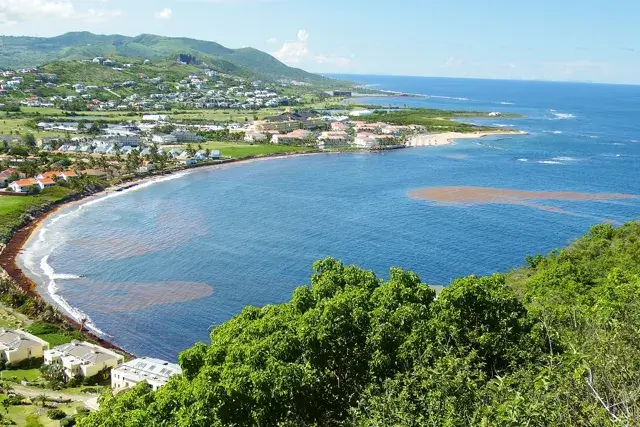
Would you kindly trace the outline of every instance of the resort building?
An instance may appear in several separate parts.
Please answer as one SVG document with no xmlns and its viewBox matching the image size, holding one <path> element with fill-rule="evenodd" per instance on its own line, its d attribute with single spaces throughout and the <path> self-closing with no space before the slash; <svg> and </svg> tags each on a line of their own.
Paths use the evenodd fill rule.
<svg viewBox="0 0 640 427">
<path fill-rule="evenodd" d="M 111 370 L 111 387 L 115 392 L 132 387 L 141 382 L 145 381 L 151 386 L 154 391 L 166 384 L 170 377 L 182 373 L 181 368 L 176 364 L 170 363 L 166 361 L 152 358 L 143 357 L 122 364 Z"/>
<path fill-rule="evenodd" d="M 21 179 L 13 182 L 9 184 L 9 188 L 13 191 L 19 193 L 27 192 L 32 187 L 36 187 L 42 188 L 37 180 L 33 178 L 27 178 L 25 179 Z"/>
<path fill-rule="evenodd" d="M 58 365 L 63 367 L 65 373 L 68 378 L 81 377 L 91 377 L 106 369 L 112 368 L 124 362 L 124 356 L 117 353 L 94 344 L 74 340 L 70 343 L 55 347 L 44 352 L 44 363 L 48 365 Z"/>
<path fill-rule="evenodd" d="M 21 330 L 12 330 L 0 328 L 0 362 L 6 362 L 15 365 L 25 360 L 35 358 L 42 358 L 45 351 L 49 349 L 49 344 L 45 341 L 33 335 Z"/>
<path fill-rule="evenodd" d="M 272 142 L 276 144 L 289 144 L 293 145 L 297 144 L 302 143 L 306 140 L 311 136 L 311 132 L 306 130 L 301 129 L 297 129 L 287 134 L 281 135 L 273 135 Z"/>
<path fill-rule="evenodd" d="M 333 148 L 338 147 L 346 147 L 350 145 L 350 136 L 344 131 L 328 131 L 322 132 L 318 139 L 318 147 L 321 149 Z"/>
<path fill-rule="evenodd" d="M 365 132 L 361 132 L 356 135 L 354 142 L 355 146 L 362 148 L 366 148 L 370 149 L 379 147 L 379 143 L 375 135 L 371 133 Z"/>
</svg>

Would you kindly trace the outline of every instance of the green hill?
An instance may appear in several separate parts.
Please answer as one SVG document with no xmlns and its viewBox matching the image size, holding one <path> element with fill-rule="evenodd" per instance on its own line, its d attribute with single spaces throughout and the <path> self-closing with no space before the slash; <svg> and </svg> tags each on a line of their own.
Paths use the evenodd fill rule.
<svg viewBox="0 0 640 427">
<path fill-rule="evenodd" d="M 527 257 L 528 266 L 505 274 L 457 279 L 437 295 L 413 273 L 391 268 L 388 281 L 380 279 L 371 272 L 330 259 L 315 263 L 310 285 L 296 289 L 289 302 L 260 308 L 246 307 L 239 315 L 210 331 L 210 344 L 200 343 L 180 354 L 179 360 L 184 373 L 154 393 L 143 383 L 114 397 L 109 391 L 102 399 L 100 410 L 77 422 L 79 427 L 118 426 L 367 426 L 640 426 L 640 349 L 637 336 L 640 329 L 640 223 L 633 222 L 618 228 L 601 224 L 567 248 L 543 256 Z"/>
<path fill-rule="evenodd" d="M 59 36 L 48 38 L 26 37 L 3 37 L 3 41 L 0 45 L 0 67 L 5 68 L 36 66 L 58 60 L 72 60 L 92 58 L 98 56 L 107 57 L 116 56 L 140 59 L 174 59 L 180 54 L 190 54 L 217 71 L 245 77 L 272 80 L 284 79 L 301 81 L 316 85 L 333 86 L 344 86 L 344 82 L 339 82 L 296 68 L 289 67 L 268 54 L 253 48 L 230 49 L 214 42 L 185 38 L 176 38 L 145 34 L 134 37 L 118 35 L 98 35 L 88 32 L 71 32 Z"/>
</svg>

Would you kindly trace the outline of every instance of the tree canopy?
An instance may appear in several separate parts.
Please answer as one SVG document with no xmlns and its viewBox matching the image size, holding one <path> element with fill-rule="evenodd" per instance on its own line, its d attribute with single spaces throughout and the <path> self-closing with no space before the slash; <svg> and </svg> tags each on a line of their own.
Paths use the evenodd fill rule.
<svg viewBox="0 0 640 427">
<path fill-rule="evenodd" d="M 600 224 L 568 248 L 543 256 L 528 257 L 528 266 L 506 273 L 483 277 L 472 276 L 455 280 L 438 295 L 414 273 L 392 268 L 386 281 L 369 271 L 328 258 L 314 263 L 310 286 L 297 287 L 288 303 L 246 308 L 239 314 L 211 331 L 209 344 L 199 343 L 179 355 L 183 375 L 172 378 L 168 384 L 154 393 L 145 383 L 115 396 L 108 392 L 101 399 L 101 409 L 78 422 L 78 426 L 203 426 L 497 426 L 552 425 L 556 426 L 633 425 L 640 423 L 640 352 L 637 343 L 640 320 L 640 223 L 633 222 L 619 228 Z"/>
</svg>

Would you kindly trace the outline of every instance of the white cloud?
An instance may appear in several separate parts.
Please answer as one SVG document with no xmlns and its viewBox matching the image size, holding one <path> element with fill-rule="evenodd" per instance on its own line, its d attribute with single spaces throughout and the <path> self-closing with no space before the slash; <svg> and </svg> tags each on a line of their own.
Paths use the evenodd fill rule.
<svg viewBox="0 0 640 427">
<path fill-rule="evenodd" d="M 299 31 L 297 36 L 299 41 L 307 43 L 306 42 L 309 36 L 309 32 L 304 29 L 299 30 Z"/>
<path fill-rule="evenodd" d="M 302 29 L 298 31 L 298 37 L 297 41 L 286 41 L 279 50 L 273 53 L 274 56 L 283 62 L 291 64 L 297 64 L 310 55 L 307 42 L 309 37 L 309 33 L 306 30 Z"/>
<path fill-rule="evenodd" d="M 171 18 L 172 14 L 172 10 L 169 8 L 165 8 L 160 11 L 155 13 L 154 15 L 157 19 L 161 19 L 166 20 Z"/>
<path fill-rule="evenodd" d="M 270 38 L 265 41 L 270 44 L 277 43 L 277 38 L 273 37 Z"/>
<path fill-rule="evenodd" d="M 0 24 L 15 24 L 19 23 L 55 19 L 73 19 L 88 22 L 98 22 L 122 15 L 122 12 L 117 10 L 97 10 L 92 8 L 87 10 L 81 11 L 77 10 L 74 5 L 70 0 L 0 0 Z"/>
</svg>

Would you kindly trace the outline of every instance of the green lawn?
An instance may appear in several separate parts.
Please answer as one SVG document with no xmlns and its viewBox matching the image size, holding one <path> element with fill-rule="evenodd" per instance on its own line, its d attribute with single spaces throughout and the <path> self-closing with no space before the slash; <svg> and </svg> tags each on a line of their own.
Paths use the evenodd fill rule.
<svg viewBox="0 0 640 427">
<path fill-rule="evenodd" d="M 72 191 L 67 188 L 59 186 L 55 186 L 46 189 L 38 195 L 32 196 L 0 196 L 0 241 L 2 241 L 10 230 L 19 223 L 21 215 L 33 209 L 43 205 L 49 202 L 53 202 L 61 199 L 69 195 Z"/>
<path fill-rule="evenodd" d="M 6 380 L 10 380 L 17 379 L 14 381 L 19 382 L 25 379 L 30 382 L 34 382 L 38 380 L 41 376 L 40 370 L 37 367 L 32 369 L 24 369 L 8 370 L 0 371 L 0 379 Z"/>
<path fill-rule="evenodd" d="M 66 331 L 55 325 L 38 321 L 26 328 L 26 331 L 48 342 L 52 347 L 68 343 L 75 339 L 82 340 L 85 338 L 77 331 Z"/>
<path fill-rule="evenodd" d="M 317 151 L 317 149 L 310 147 L 295 146 L 275 145 L 253 145 L 241 143 L 217 142 L 208 142 L 202 144 L 203 149 L 220 150 L 222 156 L 237 158 L 262 155 L 291 153 L 302 152 L 310 152 Z"/>
<path fill-rule="evenodd" d="M 57 427 L 60 425 L 60 421 L 56 420 L 50 420 L 46 414 L 47 408 L 42 408 L 38 405 L 20 405 L 18 406 L 10 406 L 8 412 L 7 416 L 15 422 L 17 426 L 30 426 L 34 427 L 38 426 L 47 427 Z M 64 411 L 69 415 L 76 414 L 77 408 L 84 407 L 84 404 L 79 402 L 72 402 L 74 403 L 57 405 L 56 408 Z M 0 396 L 0 401 L 4 400 L 5 396 Z M 3 412 L 4 415 L 4 409 L 0 408 Z"/>
</svg>

